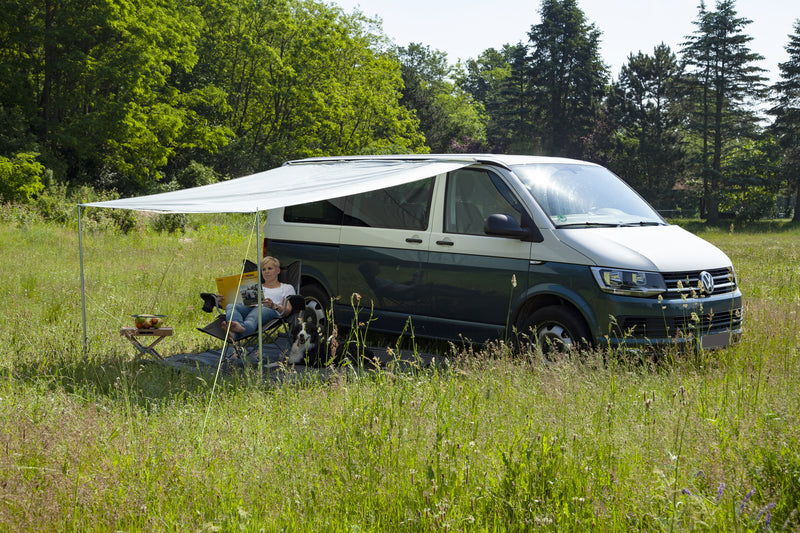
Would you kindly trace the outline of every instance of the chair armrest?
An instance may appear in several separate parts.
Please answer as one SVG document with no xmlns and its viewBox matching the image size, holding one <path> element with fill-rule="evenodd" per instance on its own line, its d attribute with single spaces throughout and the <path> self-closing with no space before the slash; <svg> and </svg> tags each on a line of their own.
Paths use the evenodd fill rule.
<svg viewBox="0 0 800 533">
<path fill-rule="evenodd" d="M 300 312 L 305 308 L 305 298 L 301 295 L 292 295 L 287 298 L 290 305 L 292 309 L 292 314 Z"/>
<path fill-rule="evenodd" d="M 208 313 L 212 312 L 215 308 L 222 312 L 221 308 L 218 304 L 217 295 L 210 293 L 199 293 L 204 302 L 202 309 L 203 311 Z"/>
</svg>

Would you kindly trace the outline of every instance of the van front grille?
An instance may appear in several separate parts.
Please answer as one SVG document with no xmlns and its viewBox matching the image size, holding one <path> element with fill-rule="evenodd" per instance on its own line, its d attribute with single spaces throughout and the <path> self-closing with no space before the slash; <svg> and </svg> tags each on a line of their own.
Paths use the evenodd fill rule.
<svg viewBox="0 0 800 533">
<path fill-rule="evenodd" d="M 743 320 L 741 307 L 736 309 L 721 313 L 694 314 L 684 317 L 618 317 L 618 323 L 621 329 L 618 333 L 623 337 L 644 338 L 660 338 L 694 336 L 730 331 L 736 331 L 741 329 Z"/>
<path fill-rule="evenodd" d="M 664 273 L 663 276 L 667 289 L 664 298 L 698 297 L 709 296 L 702 288 L 701 275 L 703 271 L 690 271 L 688 272 Z M 708 270 L 714 281 L 714 288 L 711 294 L 715 295 L 729 293 L 736 290 L 736 281 L 734 272 L 732 267 Z"/>
</svg>

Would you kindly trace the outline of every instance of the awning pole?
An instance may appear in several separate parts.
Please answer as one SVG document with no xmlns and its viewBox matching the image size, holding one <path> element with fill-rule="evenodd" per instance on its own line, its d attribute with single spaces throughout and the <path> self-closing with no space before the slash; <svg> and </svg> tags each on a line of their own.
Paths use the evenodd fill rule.
<svg viewBox="0 0 800 533">
<path fill-rule="evenodd" d="M 257 251 L 258 283 L 258 292 L 259 296 L 258 305 L 258 321 L 259 355 L 258 359 L 259 369 L 259 376 L 263 379 L 263 358 L 262 346 L 263 342 L 262 333 L 262 307 L 261 303 L 263 298 L 262 289 L 261 271 L 262 249 L 262 245 L 260 235 L 260 212 L 256 210 L 256 237 Z"/>
<path fill-rule="evenodd" d="M 81 206 L 78 204 L 78 219 L 79 241 L 80 271 L 81 293 L 82 318 L 84 355 L 86 355 L 88 351 L 88 342 L 87 329 L 86 310 L 85 287 L 84 267 L 82 241 L 82 225 L 81 218 L 82 220 Z"/>
</svg>

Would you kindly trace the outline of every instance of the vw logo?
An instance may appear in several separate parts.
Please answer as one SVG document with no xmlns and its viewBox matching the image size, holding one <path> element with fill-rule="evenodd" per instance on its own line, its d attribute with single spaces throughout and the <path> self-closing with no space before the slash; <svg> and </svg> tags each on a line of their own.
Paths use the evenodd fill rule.
<svg viewBox="0 0 800 533">
<path fill-rule="evenodd" d="M 700 279 L 703 291 L 709 295 L 713 293 L 715 284 L 714 283 L 714 279 L 712 275 L 707 271 L 702 271 L 700 274 Z"/>
</svg>

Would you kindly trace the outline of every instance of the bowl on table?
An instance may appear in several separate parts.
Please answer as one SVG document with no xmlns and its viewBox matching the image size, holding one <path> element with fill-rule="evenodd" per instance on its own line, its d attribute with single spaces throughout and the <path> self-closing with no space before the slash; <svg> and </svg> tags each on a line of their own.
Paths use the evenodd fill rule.
<svg viewBox="0 0 800 533">
<path fill-rule="evenodd" d="M 162 327 L 166 315 L 140 314 L 132 315 L 135 327 L 139 329 L 149 329 Z"/>
</svg>

